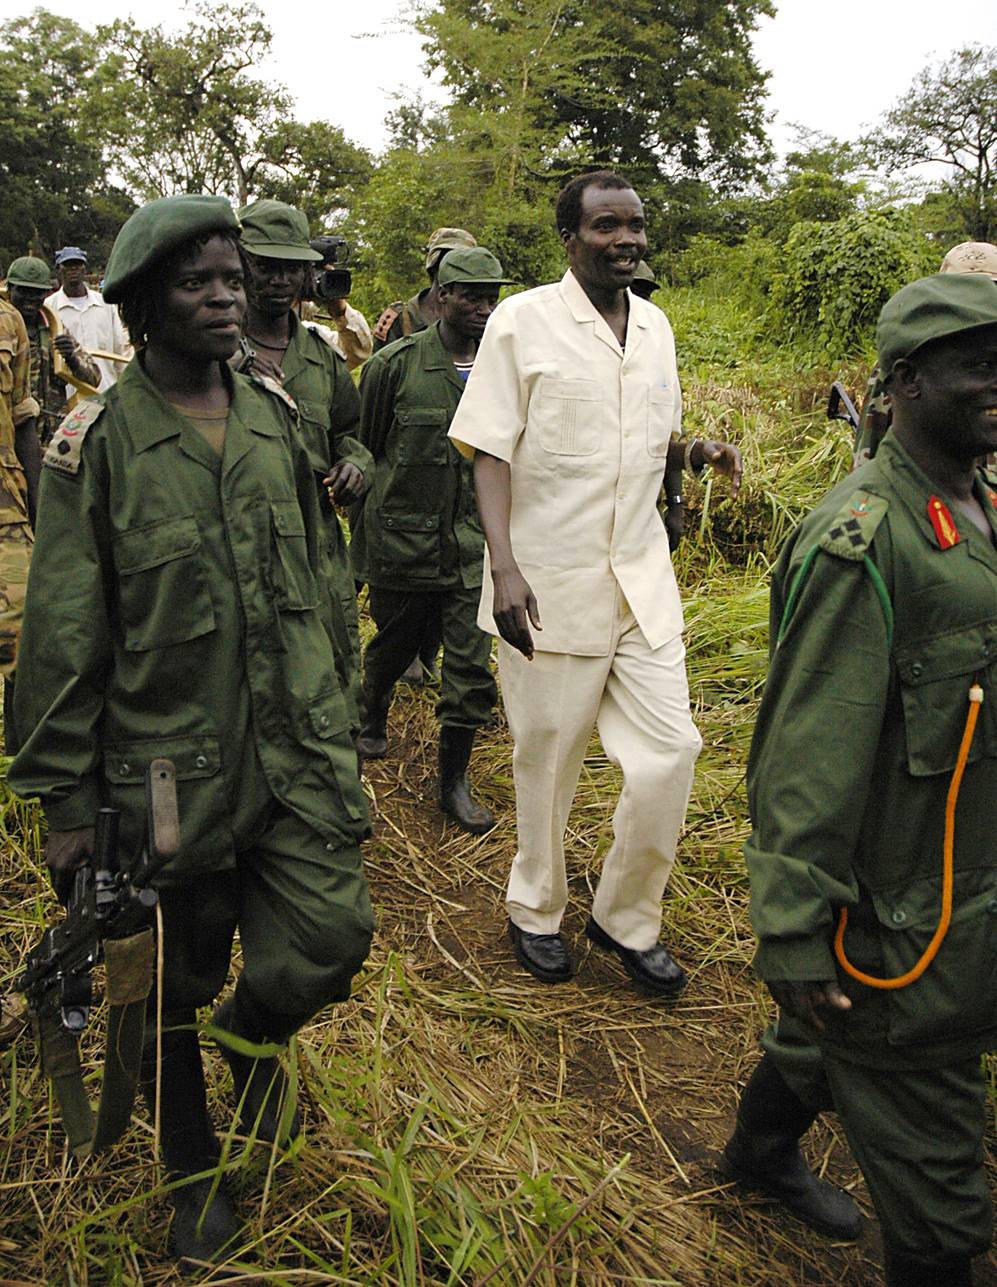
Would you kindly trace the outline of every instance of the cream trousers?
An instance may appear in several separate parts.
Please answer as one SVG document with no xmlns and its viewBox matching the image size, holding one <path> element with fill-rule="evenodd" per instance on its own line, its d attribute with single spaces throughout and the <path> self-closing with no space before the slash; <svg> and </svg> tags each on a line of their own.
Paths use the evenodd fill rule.
<svg viewBox="0 0 997 1287">
<path fill-rule="evenodd" d="M 595 724 L 607 757 L 623 771 L 623 788 L 613 818 L 614 841 L 604 863 L 592 910 L 593 918 L 615 941 L 640 951 L 655 945 L 660 932 L 662 896 L 669 878 L 693 780 L 694 764 L 703 743 L 690 715 L 684 644 L 680 635 L 652 651 L 622 596 L 619 600 L 610 654 L 601 658 L 538 651 L 531 662 L 503 641 L 499 640 L 499 676 L 506 713 L 514 741 L 513 769 L 516 794 L 518 845 L 506 896 L 511 921 L 529 933 L 557 933 L 568 900 L 563 841 L 569 813 L 592 729 Z"/>
</svg>

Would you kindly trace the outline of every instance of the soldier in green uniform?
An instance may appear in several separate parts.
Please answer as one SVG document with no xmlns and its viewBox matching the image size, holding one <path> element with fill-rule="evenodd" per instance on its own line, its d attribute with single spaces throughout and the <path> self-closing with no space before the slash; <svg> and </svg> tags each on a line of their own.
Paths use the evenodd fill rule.
<svg viewBox="0 0 997 1287">
<path fill-rule="evenodd" d="M 313 469 L 326 528 L 330 595 L 342 610 L 332 613 L 334 627 L 345 619 L 347 634 L 332 639 L 345 687 L 355 697 L 359 681 L 359 644 L 355 582 L 348 548 L 335 506 L 354 502 L 362 496 L 373 464 L 369 451 L 356 439 L 361 400 L 344 360 L 316 327 L 300 320 L 292 307 L 303 295 L 311 262 L 321 262 L 321 255 L 309 246 L 307 219 L 301 211 L 276 200 L 258 200 L 238 212 L 242 227 L 241 243 L 247 270 L 248 309 L 244 334 L 254 353 L 250 369 L 277 379 L 296 404 L 300 417 L 300 427 Z"/>
<path fill-rule="evenodd" d="M 888 389 L 877 365 L 870 374 L 856 432 L 853 467 L 857 468 L 873 457 L 890 426 L 892 414 Z M 989 243 L 968 242 L 959 244 L 948 251 L 939 268 L 939 273 L 983 273 L 997 280 L 997 247 Z"/>
<path fill-rule="evenodd" d="M 20 795 L 41 797 L 49 828 L 45 860 L 60 891 L 91 850 L 95 809 L 104 804 L 121 810 L 122 858 L 140 853 L 145 769 L 154 756 L 175 763 L 183 848 L 158 876 L 163 933 L 161 1060 L 149 1040 L 141 1082 L 150 1106 L 158 1099 L 162 1153 L 171 1178 L 189 1179 L 171 1192 L 173 1252 L 184 1259 L 216 1261 L 239 1236 L 240 1222 L 223 1180 L 211 1173 L 219 1152 L 208 1111 L 195 1018 L 224 986 L 237 927 L 245 963 L 234 992 L 214 1016 L 218 1027 L 241 1038 L 241 1049 L 221 1045 L 232 1071 L 242 1130 L 281 1143 L 295 1126 L 276 1059 L 248 1057 L 245 1043 L 283 1042 L 327 1003 L 345 998 L 370 946 L 372 917 L 358 844 L 370 829 L 349 729 L 349 705 L 330 650 L 321 591 L 324 536 L 311 461 L 298 433 L 296 411 L 278 385 L 232 373 L 227 362 L 239 343 L 245 300 L 236 215 L 222 197 L 184 196 L 153 201 L 131 216 L 117 238 L 107 267 L 105 297 L 118 304 L 138 354 L 109 391 L 71 412 L 44 457 L 38 528 L 20 658 L 16 715 L 27 736 L 8 778 Z"/>
<path fill-rule="evenodd" d="M 991 1211 L 983 1165 L 986 1088 L 981 1056 L 997 1039 L 997 862 L 992 840 L 997 776 L 997 498 L 974 462 L 997 447 L 997 286 L 984 275 L 938 275 L 906 286 L 885 305 L 877 327 L 878 354 L 893 406 L 893 425 L 872 461 L 835 488 L 804 521 L 781 553 L 773 578 L 771 667 L 749 760 L 748 783 L 753 830 L 745 848 L 752 884 L 751 919 L 760 942 L 755 965 L 780 1007 L 777 1021 L 762 1040 L 766 1052 L 744 1091 L 724 1165 L 727 1175 L 779 1199 L 800 1217 L 833 1236 L 855 1237 L 860 1223 L 852 1200 L 808 1172 L 796 1143 L 820 1110 L 834 1107 L 866 1179 L 883 1231 L 887 1283 L 894 1287 L 961 1287 L 972 1282 L 971 1260 L 991 1243 Z"/>
<path fill-rule="evenodd" d="M 379 629 L 365 651 L 363 696 L 365 720 L 356 749 L 367 759 L 386 754 L 386 724 L 392 690 L 428 627 L 443 639 L 442 691 L 436 710 L 441 723 L 439 758 L 441 807 L 466 831 L 479 835 L 494 825 L 494 814 L 472 798 L 465 778 L 476 730 L 489 720 L 497 694 L 489 663 L 492 639 L 476 625 L 485 544 L 478 520 L 470 465 L 448 440 L 447 433 L 488 320 L 505 279 L 498 259 L 483 248 L 452 250 L 441 267 L 438 281 L 441 321 L 380 351 L 366 364 L 361 375 L 361 437 L 376 461 L 374 480 L 354 532 L 353 551 L 357 572 L 370 586 L 370 609 Z"/>
<path fill-rule="evenodd" d="M 53 318 L 42 306 L 51 291 L 51 272 L 44 260 L 27 256 L 15 260 L 10 266 L 6 278 L 11 301 L 21 314 L 29 337 L 32 394 L 39 405 L 37 428 L 42 446 L 46 446 L 66 411 L 68 387 L 55 375 L 56 353 L 62 358 L 72 375 L 96 392 L 102 376 L 96 363 L 75 339 L 55 320 L 58 331 L 53 335 Z"/>
</svg>

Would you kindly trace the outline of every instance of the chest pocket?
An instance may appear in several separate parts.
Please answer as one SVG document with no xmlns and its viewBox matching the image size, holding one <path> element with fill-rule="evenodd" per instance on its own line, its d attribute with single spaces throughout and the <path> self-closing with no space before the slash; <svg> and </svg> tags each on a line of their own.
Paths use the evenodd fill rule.
<svg viewBox="0 0 997 1287">
<path fill-rule="evenodd" d="M 653 387 L 648 390 L 647 424 L 647 448 L 650 455 L 656 458 L 666 457 L 672 438 L 675 402 L 675 392 L 671 388 Z"/>
<path fill-rule="evenodd" d="M 272 568 L 271 580 L 277 605 L 281 610 L 296 611 L 316 608 L 318 602 L 316 580 L 309 562 L 305 524 L 297 500 L 290 499 L 270 502 L 272 543 L 275 556 Z"/>
<path fill-rule="evenodd" d="M 451 449 L 446 433 L 448 425 L 448 414 L 445 408 L 411 408 L 401 407 L 396 410 L 394 425 L 394 451 L 396 464 L 408 466 L 419 465 L 444 466 L 449 462 Z"/>
<path fill-rule="evenodd" d="M 118 535 L 113 542 L 113 556 L 118 577 L 119 609 L 124 629 L 124 646 L 127 651 L 146 651 L 187 641 L 209 633 L 216 625 L 210 591 L 207 565 L 201 549 L 201 537 L 194 516 L 183 516 L 128 530 Z"/>
<path fill-rule="evenodd" d="M 599 449 L 603 404 L 598 382 L 592 380 L 543 377 L 531 405 L 531 419 L 536 426 L 538 440 L 543 451 L 556 455 L 571 456 L 586 456 L 595 454 Z"/>
<path fill-rule="evenodd" d="M 997 753 L 997 623 L 993 622 L 949 632 L 907 644 L 897 650 L 897 662 L 901 685 L 908 767 L 911 774 L 918 777 L 950 772 L 954 768 L 965 722 L 969 687 L 976 676 L 984 688 L 985 697 L 969 756 L 969 763 Z"/>
</svg>

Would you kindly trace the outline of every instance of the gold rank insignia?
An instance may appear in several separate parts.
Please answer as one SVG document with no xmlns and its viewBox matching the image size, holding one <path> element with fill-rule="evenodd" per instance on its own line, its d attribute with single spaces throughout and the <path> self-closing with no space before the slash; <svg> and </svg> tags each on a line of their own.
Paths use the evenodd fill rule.
<svg viewBox="0 0 997 1287">
<path fill-rule="evenodd" d="M 945 550 L 959 543 L 961 539 L 949 509 L 937 496 L 929 497 L 927 508 L 928 516 L 933 528 L 939 548 Z"/>
</svg>

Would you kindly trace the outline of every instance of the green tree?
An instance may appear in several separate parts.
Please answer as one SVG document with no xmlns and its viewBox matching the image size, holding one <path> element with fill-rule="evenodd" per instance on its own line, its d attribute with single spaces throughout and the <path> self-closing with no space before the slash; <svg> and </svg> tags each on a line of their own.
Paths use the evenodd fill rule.
<svg viewBox="0 0 997 1287">
<path fill-rule="evenodd" d="M 905 169 L 933 162 L 945 166 L 949 174 L 942 187 L 961 220 L 964 233 L 975 240 L 997 240 L 997 48 L 975 46 L 959 50 L 937 67 L 925 67 L 893 109 L 886 114 L 880 127 L 865 140 L 870 155 L 880 165 Z"/>
</svg>

